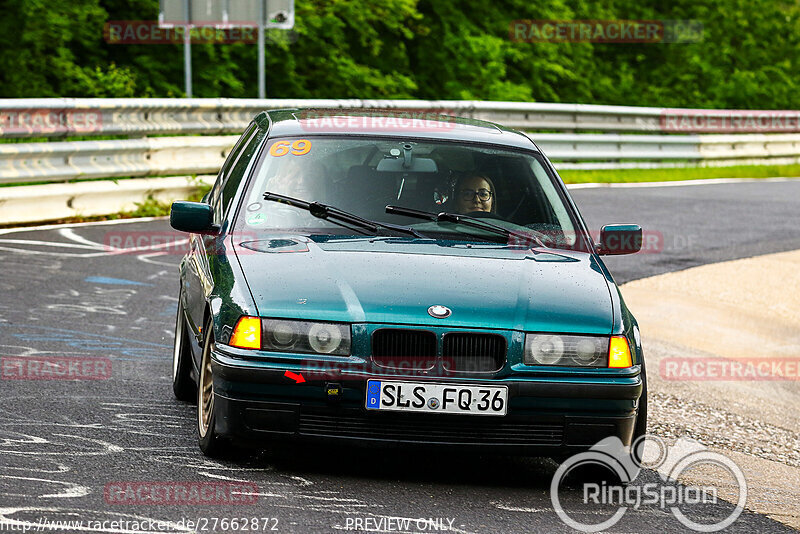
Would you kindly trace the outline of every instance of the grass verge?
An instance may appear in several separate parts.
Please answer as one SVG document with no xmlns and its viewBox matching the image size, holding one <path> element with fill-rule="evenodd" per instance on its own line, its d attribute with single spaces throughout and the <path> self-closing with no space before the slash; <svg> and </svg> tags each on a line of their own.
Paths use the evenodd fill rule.
<svg viewBox="0 0 800 534">
<path fill-rule="evenodd" d="M 716 167 L 693 167 L 650 169 L 586 170 L 577 170 L 571 169 L 559 170 L 560 175 L 566 184 L 589 183 L 623 183 L 673 181 L 721 178 L 757 178 L 780 177 L 800 177 L 800 163 L 792 165 L 751 165 Z"/>
</svg>

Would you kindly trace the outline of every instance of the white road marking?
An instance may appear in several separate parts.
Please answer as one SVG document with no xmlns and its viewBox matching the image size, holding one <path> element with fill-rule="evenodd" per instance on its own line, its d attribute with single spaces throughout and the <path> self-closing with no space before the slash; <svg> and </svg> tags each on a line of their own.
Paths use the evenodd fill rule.
<svg viewBox="0 0 800 534">
<path fill-rule="evenodd" d="M 95 221 L 78 223 L 56 224 L 33 226 L 0 229 L 0 235 L 17 232 L 44 230 L 66 228 L 75 228 L 91 226 L 116 225 L 139 223 L 162 220 L 168 220 L 169 217 L 165 216 L 163 217 L 147 217 L 127 219 L 121 219 L 109 221 Z"/>
<path fill-rule="evenodd" d="M 543 513 L 554 512 L 553 508 L 537 508 L 517 507 L 505 504 L 500 502 L 493 501 L 489 503 L 497 508 L 502 510 L 509 511 L 531 513 Z"/>
<path fill-rule="evenodd" d="M 111 248 L 104 244 L 95 242 L 88 239 L 75 233 L 72 229 L 68 228 L 63 228 L 58 230 L 59 235 L 76 242 L 91 246 L 93 248 L 100 250 L 107 250 Z"/>
<path fill-rule="evenodd" d="M 56 493 L 45 494 L 36 496 L 38 498 L 76 498 L 85 496 L 91 494 L 91 488 L 70 482 L 55 480 L 0 474 L 0 478 L 46 483 L 66 486 L 65 489 Z"/>
<path fill-rule="evenodd" d="M 174 268 L 177 267 L 173 264 L 164 262 L 156 261 L 149 259 L 154 256 L 163 256 L 167 254 L 166 252 L 155 252 L 157 253 L 142 254 L 138 255 L 137 259 L 146 263 L 157 265 L 166 266 Z"/>
<path fill-rule="evenodd" d="M 71 248 L 82 249 L 97 250 L 96 246 L 91 246 L 83 244 L 68 243 L 53 241 L 28 240 L 14 239 L 0 239 L 0 243 L 16 244 L 29 245 L 46 246 L 62 248 Z"/>
</svg>

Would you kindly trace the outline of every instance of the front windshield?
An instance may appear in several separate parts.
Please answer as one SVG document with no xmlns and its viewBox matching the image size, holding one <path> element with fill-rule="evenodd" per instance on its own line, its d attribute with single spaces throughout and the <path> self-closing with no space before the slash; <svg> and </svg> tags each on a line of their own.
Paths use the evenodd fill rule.
<svg viewBox="0 0 800 534">
<path fill-rule="evenodd" d="M 487 145 L 366 137 L 273 138 L 265 148 L 255 176 L 250 179 L 236 221 L 237 229 L 251 233 L 299 233 L 309 235 L 357 235 L 354 231 L 335 223 L 312 216 L 308 211 L 277 202 L 265 201 L 263 196 L 266 191 L 307 201 L 327 204 L 373 221 L 412 227 L 425 237 L 471 241 L 498 241 L 498 235 L 450 222 L 428 221 L 397 214 L 386 213 L 386 205 L 392 205 L 434 213 L 447 212 L 465 214 L 516 232 L 530 235 L 551 248 L 575 248 L 583 245 L 576 233 L 576 223 L 536 152 L 514 151 Z"/>
</svg>

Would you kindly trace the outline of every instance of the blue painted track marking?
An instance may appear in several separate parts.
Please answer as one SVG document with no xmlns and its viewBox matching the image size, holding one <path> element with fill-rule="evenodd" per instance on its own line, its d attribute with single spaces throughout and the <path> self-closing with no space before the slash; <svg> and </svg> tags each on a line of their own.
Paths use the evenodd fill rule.
<svg viewBox="0 0 800 534">
<path fill-rule="evenodd" d="M 124 279 L 105 277 L 95 276 L 91 276 L 84 279 L 84 282 L 90 283 L 94 283 L 116 285 L 130 285 L 149 286 L 153 286 L 151 284 L 135 281 Z"/>
</svg>

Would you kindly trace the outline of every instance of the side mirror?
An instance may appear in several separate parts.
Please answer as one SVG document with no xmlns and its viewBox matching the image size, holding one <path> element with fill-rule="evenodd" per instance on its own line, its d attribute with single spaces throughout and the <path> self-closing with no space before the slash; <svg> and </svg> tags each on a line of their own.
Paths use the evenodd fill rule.
<svg viewBox="0 0 800 534">
<path fill-rule="evenodd" d="M 213 210 L 209 204 L 197 202 L 177 201 L 172 203 L 170 214 L 170 225 L 176 230 L 184 232 L 203 234 L 214 234 L 219 231 L 219 227 L 213 223 Z"/>
<path fill-rule="evenodd" d="M 642 247 L 643 237 L 643 233 L 642 229 L 639 225 L 631 224 L 614 224 L 603 226 L 601 229 L 599 242 L 597 248 L 597 252 L 601 255 L 622 255 L 635 253 L 640 251 Z"/>
</svg>

